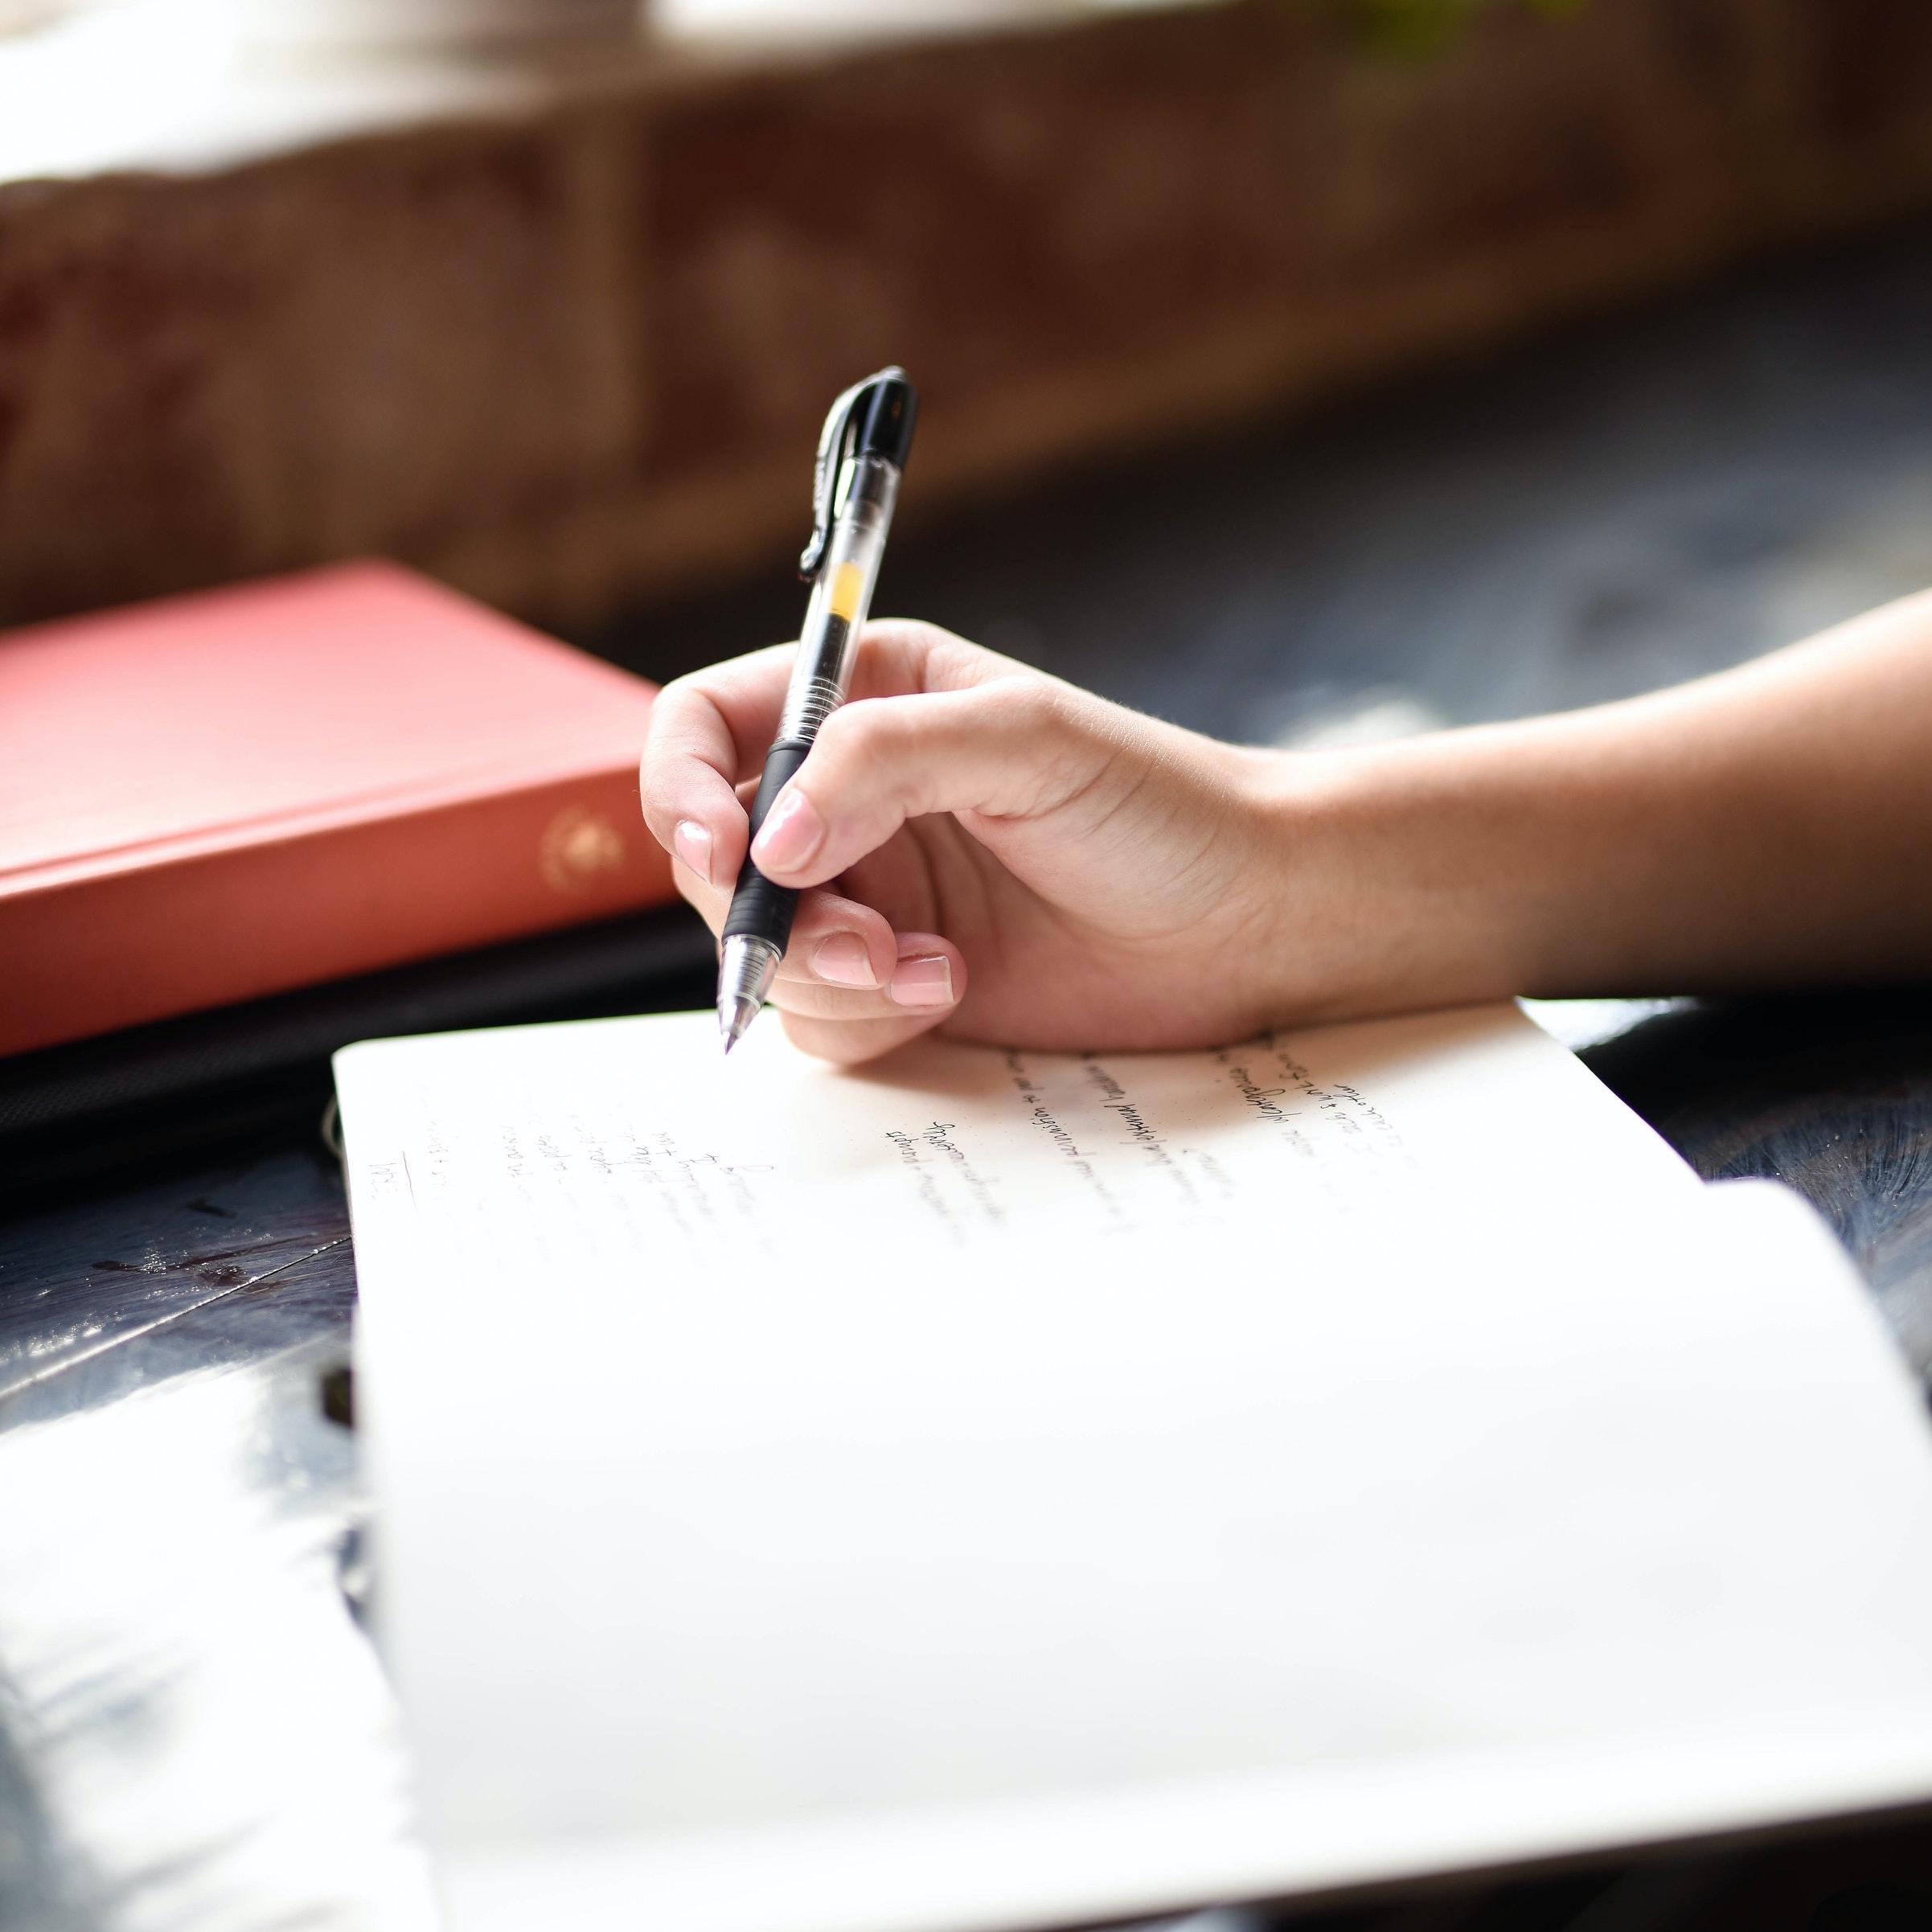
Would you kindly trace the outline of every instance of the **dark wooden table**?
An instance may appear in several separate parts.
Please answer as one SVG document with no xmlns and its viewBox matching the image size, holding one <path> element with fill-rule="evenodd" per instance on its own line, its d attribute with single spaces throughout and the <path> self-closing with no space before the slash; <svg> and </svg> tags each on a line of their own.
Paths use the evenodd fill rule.
<svg viewBox="0 0 1932 1932">
<path fill-rule="evenodd" d="M 904 532 L 882 597 L 1148 708 L 1249 742 L 1338 740 L 1585 702 L 1697 675 L 1932 580 L 1932 235 L 1885 236 L 1290 425 L 1134 464 Z M 8 1932 L 417 1926 L 432 1922 L 393 1708 L 359 1619 L 372 1585 L 343 1366 L 355 1298 L 352 1251 L 336 1167 L 307 1116 L 265 1107 L 194 1152 L 195 1102 L 183 1101 L 178 1145 L 150 1134 L 111 1175 L 16 1204 L 0 1230 L 0 1920 Z M 1932 1371 L 1932 997 L 1913 989 L 1721 1005 L 1670 999 L 1550 1015 L 1594 1068 L 1707 1175 L 1772 1174 L 1801 1188 L 1839 1228 L 1920 1372 Z M 1665 1928 L 1881 1932 L 1932 1926 L 1932 1827 L 1896 1822 L 1758 1846 L 1708 1847 L 1292 1916 L 1363 1932 L 1664 1932 Z M 769 582 L 640 619 L 599 646 L 658 675 L 787 632 L 797 589 L 776 568 Z"/>
</svg>

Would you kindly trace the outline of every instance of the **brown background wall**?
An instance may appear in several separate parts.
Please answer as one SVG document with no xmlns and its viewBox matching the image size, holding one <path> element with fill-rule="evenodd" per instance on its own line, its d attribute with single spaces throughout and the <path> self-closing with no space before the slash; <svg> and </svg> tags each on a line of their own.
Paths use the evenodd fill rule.
<svg viewBox="0 0 1932 1932">
<path fill-rule="evenodd" d="M 1372 54 L 1319 0 L 1244 0 L 986 40 L 732 72 L 662 62 L 541 117 L 360 140 L 215 176 L 16 185 L 0 191 L 0 620 L 18 621 L 365 551 L 395 555 L 541 621 L 582 627 L 637 601 L 795 548 L 818 418 L 838 388 L 884 360 L 904 362 L 926 395 L 911 514 L 1044 464 L 1265 407 L 1695 275 L 1748 250 L 1932 204 L 1932 10 L 1917 0 L 1597 0 L 1566 18 L 1498 6 L 1442 56 L 1413 64 Z"/>
</svg>

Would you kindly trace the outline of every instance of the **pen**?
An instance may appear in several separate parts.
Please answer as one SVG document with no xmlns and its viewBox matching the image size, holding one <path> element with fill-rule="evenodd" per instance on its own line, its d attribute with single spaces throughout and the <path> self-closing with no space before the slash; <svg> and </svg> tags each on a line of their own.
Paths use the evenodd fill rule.
<svg viewBox="0 0 1932 1932">
<path fill-rule="evenodd" d="M 800 574 L 813 585 L 776 737 L 768 753 L 750 816 L 750 836 L 755 839 L 778 793 L 803 762 L 825 719 L 846 698 L 858 636 L 868 614 L 914 425 L 918 398 L 902 370 L 892 366 L 853 386 L 835 400 L 822 430 L 814 469 L 812 536 L 800 559 Z M 798 892 L 772 884 L 760 873 L 747 852 L 723 929 L 717 1006 L 726 1053 L 744 1034 L 764 1003 L 790 937 Z"/>
</svg>

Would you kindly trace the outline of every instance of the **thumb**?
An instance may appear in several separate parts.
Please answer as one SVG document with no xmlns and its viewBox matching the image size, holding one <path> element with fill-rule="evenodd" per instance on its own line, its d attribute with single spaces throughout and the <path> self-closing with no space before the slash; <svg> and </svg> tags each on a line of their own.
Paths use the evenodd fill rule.
<svg viewBox="0 0 1932 1932">
<path fill-rule="evenodd" d="M 1056 681 L 1032 676 L 999 679 L 964 690 L 851 702 L 831 716 L 802 766 L 776 798 L 751 851 L 765 876 L 786 885 L 808 886 L 831 880 L 889 839 L 909 818 L 943 811 L 1011 819 L 1043 816 L 1092 791 L 1118 755 L 1120 733 L 1107 728 L 1113 707 Z"/>
</svg>

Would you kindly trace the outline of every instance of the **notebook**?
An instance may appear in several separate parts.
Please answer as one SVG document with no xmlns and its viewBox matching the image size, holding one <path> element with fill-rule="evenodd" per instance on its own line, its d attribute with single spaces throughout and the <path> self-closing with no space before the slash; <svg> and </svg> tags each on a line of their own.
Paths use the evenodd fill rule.
<svg viewBox="0 0 1932 1932">
<path fill-rule="evenodd" d="M 641 823 L 636 776 L 653 687 L 398 567 L 371 561 L 274 579 L 0 634 L 0 1053 L 11 1053 L 620 913 L 671 898 L 669 865 Z"/>
<path fill-rule="evenodd" d="M 1126 1918 L 1227 1899 L 1287 1897 L 1907 1803 L 1932 1796 L 1932 1454 L 1918 1393 L 1832 1237 L 1796 1197 L 1763 1182 L 1713 1189 L 1513 1007 L 1339 1026 L 1187 1054 L 1058 1056 L 925 1041 L 875 1067 L 841 1073 L 804 1059 L 768 1019 L 724 1064 L 708 1014 L 359 1044 L 336 1057 L 360 1285 L 357 1388 L 379 1507 L 379 1639 L 400 1689 L 445 1895 L 457 1931 L 675 1924 L 683 1932 L 982 1932 Z"/>
</svg>

